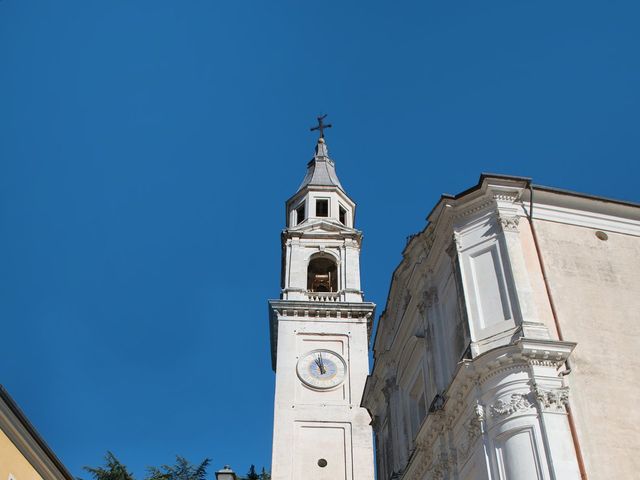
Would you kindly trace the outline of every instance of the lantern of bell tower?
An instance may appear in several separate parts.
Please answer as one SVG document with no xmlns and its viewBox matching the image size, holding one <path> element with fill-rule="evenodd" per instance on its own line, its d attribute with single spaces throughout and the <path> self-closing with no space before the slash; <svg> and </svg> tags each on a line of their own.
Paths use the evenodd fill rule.
<svg viewBox="0 0 640 480">
<path fill-rule="evenodd" d="M 297 191 L 286 203 L 287 224 L 282 234 L 282 260 L 281 299 L 269 301 L 271 334 L 272 361 L 276 376 L 272 472 L 272 480 L 373 480 L 373 446 L 370 414 L 360 405 L 368 370 L 368 343 L 375 305 L 364 301 L 361 289 L 359 261 L 362 233 L 354 228 L 355 204 L 346 193 L 337 177 L 334 163 L 329 157 L 326 142 L 321 134 L 303 181 Z"/>
</svg>

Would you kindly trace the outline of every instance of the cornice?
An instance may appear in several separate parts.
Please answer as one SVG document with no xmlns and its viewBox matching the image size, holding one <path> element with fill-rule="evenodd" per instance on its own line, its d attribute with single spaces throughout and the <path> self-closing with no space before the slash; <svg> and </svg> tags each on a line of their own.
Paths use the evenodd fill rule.
<svg viewBox="0 0 640 480">
<path fill-rule="evenodd" d="M 74 478 L 42 438 L 24 414 L 2 386 L 0 386 L 0 428 L 24 457 L 44 479 L 59 480 L 74 480 Z"/>
<path fill-rule="evenodd" d="M 375 304 L 370 302 L 322 302 L 298 300 L 269 300 L 269 307 L 278 320 L 286 319 L 305 320 L 315 321 L 322 319 L 330 318 L 344 320 L 364 320 L 371 321 L 375 311 Z"/>
<path fill-rule="evenodd" d="M 327 220 L 312 220 L 297 226 L 284 229 L 282 232 L 282 238 L 321 238 L 325 239 L 328 236 L 335 236 L 339 239 L 350 238 L 360 241 L 363 236 L 362 231 L 344 226 Z"/>
<path fill-rule="evenodd" d="M 270 315 L 270 333 L 272 368 L 275 372 L 278 335 L 278 321 L 297 321 L 310 322 L 327 321 L 345 323 L 366 323 L 368 337 L 370 334 L 375 313 L 375 304 L 370 302 L 330 302 L 295 300 L 279 300 L 268 300 Z"/>
<path fill-rule="evenodd" d="M 618 216 L 586 210 L 582 210 L 555 205 L 534 202 L 533 209 L 533 219 L 578 226 L 634 236 L 640 236 L 640 216 L 634 219 L 627 216 Z M 632 208 L 625 205 L 620 207 L 620 210 L 625 212 Z"/>
<path fill-rule="evenodd" d="M 355 211 L 357 204 L 345 191 L 338 187 L 325 185 L 314 185 L 310 186 L 307 186 L 298 191 L 285 202 L 285 205 L 288 211 L 293 204 L 298 203 L 303 197 L 307 197 L 311 192 L 320 192 L 335 193 Z"/>
</svg>

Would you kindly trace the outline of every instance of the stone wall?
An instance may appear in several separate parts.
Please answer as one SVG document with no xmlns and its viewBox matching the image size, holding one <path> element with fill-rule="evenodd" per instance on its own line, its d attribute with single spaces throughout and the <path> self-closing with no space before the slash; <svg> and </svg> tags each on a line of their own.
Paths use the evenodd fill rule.
<svg viewBox="0 0 640 480">
<path fill-rule="evenodd" d="M 640 237 L 620 233 L 606 232 L 607 240 L 601 240 L 596 235 L 597 229 L 556 222 L 536 220 L 535 225 L 558 315 L 560 327 L 565 340 L 578 343 L 572 357 L 571 392 L 571 402 L 590 480 L 618 478 L 636 478 L 640 469 L 640 437 L 639 431 L 640 419 L 638 373 L 640 369 L 640 312 Z"/>
</svg>

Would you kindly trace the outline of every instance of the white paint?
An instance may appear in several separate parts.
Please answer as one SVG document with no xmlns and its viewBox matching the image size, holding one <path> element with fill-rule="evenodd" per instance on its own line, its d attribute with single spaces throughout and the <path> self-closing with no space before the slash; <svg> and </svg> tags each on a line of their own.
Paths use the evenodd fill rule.
<svg viewBox="0 0 640 480">
<path fill-rule="evenodd" d="M 542 188 L 535 191 L 534 220 L 565 340 L 559 341 L 527 216 L 530 209 L 527 181 L 516 178 L 486 176 L 477 187 L 456 198 L 444 197 L 430 214 L 428 227 L 409 241 L 392 281 L 388 302 L 379 323 L 374 348 L 375 366 L 367 381 L 363 402 L 374 416 L 377 441 L 378 478 L 411 480 L 438 479 L 576 480 L 580 478 L 566 406 L 571 405 L 590 480 L 633 477 L 640 468 L 638 457 L 640 412 L 632 403 L 640 394 L 638 344 L 640 338 L 637 317 L 640 282 L 640 207 Z M 416 377 L 424 379 L 425 405 L 437 406 L 416 429 Z M 558 375 L 571 354 L 573 371 L 567 376 Z M 594 234 L 598 229 L 609 233 L 606 242 Z"/>
<path fill-rule="evenodd" d="M 352 227 L 355 205 L 340 187 L 308 185 L 287 202 L 288 226 L 283 234 L 283 286 L 281 299 L 270 301 L 273 361 L 276 372 L 272 474 L 273 480 L 374 480 L 373 441 L 369 413 L 360 405 L 368 370 L 368 343 L 375 305 L 364 302 L 360 284 L 359 258 L 362 234 Z M 309 377 L 302 381 L 298 372 L 298 361 L 307 362 L 309 352 L 317 350 L 331 351 L 345 360 L 344 379 L 335 386 L 320 381 L 317 386 Z M 337 269 L 337 290 L 332 292 L 310 292 L 307 288 L 307 271 L 310 260 L 318 257 L 333 260 Z M 329 199 L 329 217 L 317 217 L 315 208 L 316 199 Z M 298 225 L 295 210 L 304 201 L 308 218 Z M 346 209 L 346 225 L 339 222 L 339 205 Z M 326 461 L 326 466 L 320 466 L 318 461 Z"/>
</svg>

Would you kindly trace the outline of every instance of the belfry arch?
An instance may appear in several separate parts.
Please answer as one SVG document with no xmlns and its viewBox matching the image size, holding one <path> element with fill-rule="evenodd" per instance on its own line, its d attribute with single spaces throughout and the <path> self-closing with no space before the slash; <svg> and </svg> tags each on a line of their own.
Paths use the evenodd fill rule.
<svg viewBox="0 0 640 480">
<path fill-rule="evenodd" d="M 310 292 L 338 292 L 338 270 L 336 260 L 331 256 L 321 254 L 312 256 L 309 261 L 307 271 L 307 290 Z"/>
</svg>

